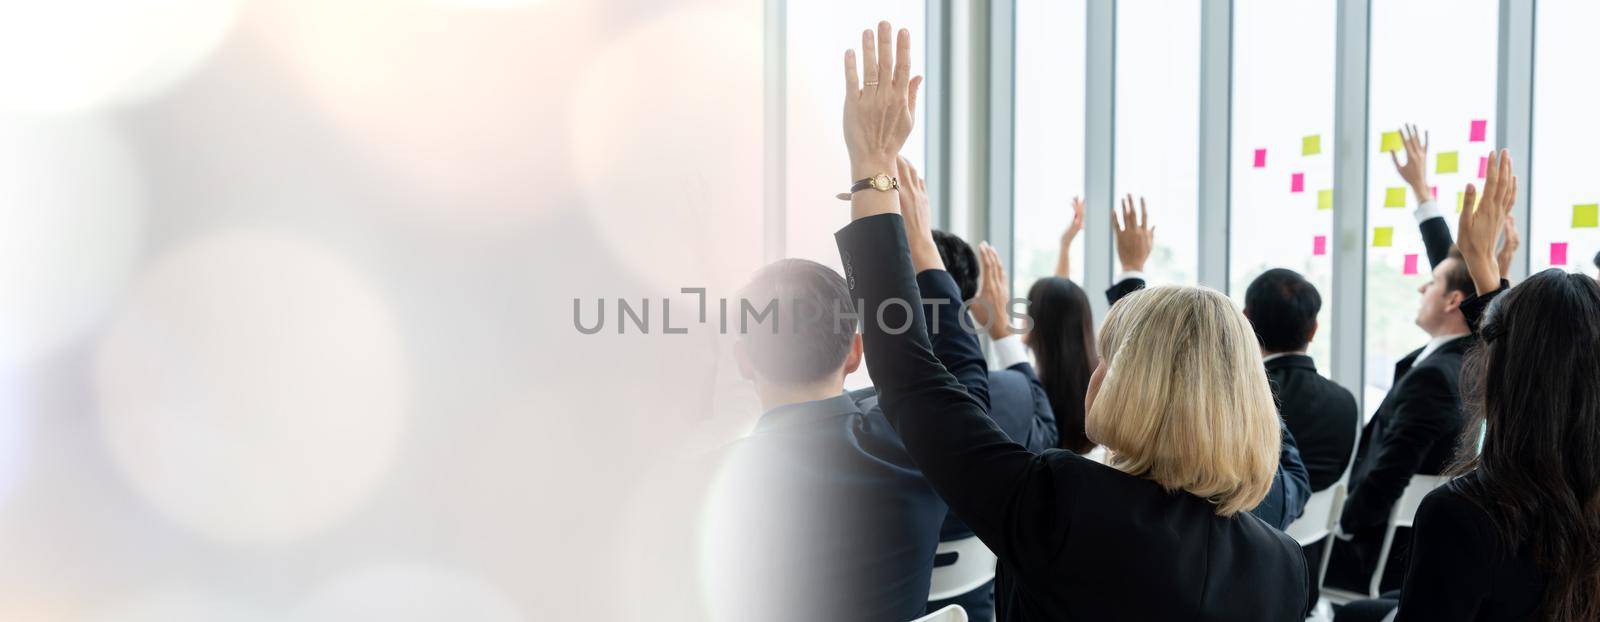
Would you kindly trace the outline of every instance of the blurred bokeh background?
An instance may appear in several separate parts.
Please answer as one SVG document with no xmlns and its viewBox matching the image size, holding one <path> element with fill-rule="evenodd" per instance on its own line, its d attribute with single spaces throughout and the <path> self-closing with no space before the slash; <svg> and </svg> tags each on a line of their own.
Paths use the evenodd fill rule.
<svg viewBox="0 0 1600 622">
<path fill-rule="evenodd" d="M 694 567 L 698 508 L 714 451 L 746 430 L 760 410 L 731 363 L 729 338 L 700 326 L 685 335 L 662 335 L 662 300 L 673 299 L 673 325 L 693 319 L 697 299 L 680 288 L 705 287 L 712 298 L 729 297 L 762 259 L 762 3 L 733 0 L 66 0 L 0 3 L 0 520 L 0 621 L 431 620 L 554 620 L 701 619 Z M 652 334 L 616 334 L 616 298 L 652 303 Z M 610 317 L 599 335 L 574 330 L 574 299 L 591 318 L 601 298 Z"/>
</svg>

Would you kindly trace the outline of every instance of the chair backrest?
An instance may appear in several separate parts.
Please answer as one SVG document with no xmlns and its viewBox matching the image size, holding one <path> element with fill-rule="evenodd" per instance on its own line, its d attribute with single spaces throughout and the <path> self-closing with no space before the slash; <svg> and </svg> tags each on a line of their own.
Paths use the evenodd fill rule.
<svg viewBox="0 0 1600 622">
<path fill-rule="evenodd" d="M 933 567 L 932 577 L 928 600 L 933 601 L 947 600 L 971 592 L 994 578 L 997 558 L 975 535 L 967 538 L 938 543 L 937 555 L 947 555 L 953 553 L 957 556 L 952 564 Z M 965 620 L 964 612 L 961 619 Z"/>
<path fill-rule="evenodd" d="M 1409 527 L 1413 525 L 1416 513 L 1425 497 L 1436 488 L 1450 480 L 1447 476 L 1437 475 L 1412 475 L 1411 480 L 1401 497 L 1396 503 L 1393 510 L 1391 525 Z"/>
<path fill-rule="evenodd" d="M 935 612 L 915 620 L 912 622 L 968 622 L 969 618 L 964 609 L 959 605 L 951 604 Z"/>
<path fill-rule="evenodd" d="M 1348 488 L 1348 483 L 1359 444 L 1363 423 L 1359 413 L 1355 418 L 1356 432 L 1346 467 L 1337 481 L 1326 489 L 1312 494 L 1308 500 L 1300 518 L 1290 525 L 1285 531 L 1300 544 L 1305 546 L 1327 537 L 1338 523 Z"/>
</svg>

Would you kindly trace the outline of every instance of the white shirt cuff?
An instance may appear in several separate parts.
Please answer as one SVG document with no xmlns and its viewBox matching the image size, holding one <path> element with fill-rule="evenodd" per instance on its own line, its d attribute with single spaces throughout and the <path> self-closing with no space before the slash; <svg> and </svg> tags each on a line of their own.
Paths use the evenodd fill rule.
<svg viewBox="0 0 1600 622">
<path fill-rule="evenodd" d="M 1419 205 L 1414 214 L 1418 225 L 1432 218 L 1439 217 L 1443 217 L 1436 201 L 1432 200 L 1428 200 Z"/>
<path fill-rule="evenodd" d="M 1026 347 L 1019 335 L 1009 335 L 992 343 L 997 361 L 998 368 L 1003 369 L 1009 368 L 1019 363 L 1030 362 Z"/>
<path fill-rule="evenodd" d="M 1125 281 L 1133 279 L 1148 280 L 1143 272 L 1137 271 L 1124 271 L 1118 275 L 1113 284 L 1119 284 Z"/>
</svg>

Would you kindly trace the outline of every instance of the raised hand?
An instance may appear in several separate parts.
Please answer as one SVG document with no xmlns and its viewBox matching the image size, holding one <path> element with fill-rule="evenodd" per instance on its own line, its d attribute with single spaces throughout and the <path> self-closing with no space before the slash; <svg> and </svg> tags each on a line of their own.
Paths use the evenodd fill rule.
<svg viewBox="0 0 1600 622">
<path fill-rule="evenodd" d="M 1135 214 L 1133 197 L 1130 193 L 1122 202 L 1121 219 L 1119 223 L 1116 207 L 1112 211 L 1112 222 L 1115 232 L 1117 253 L 1124 272 L 1142 272 L 1148 258 L 1152 251 L 1155 227 L 1149 224 L 1147 205 L 1143 197 L 1139 199 L 1138 219 Z"/>
<path fill-rule="evenodd" d="M 1057 267 L 1054 275 L 1063 278 L 1069 278 L 1070 272 L 1070 248 L 1075 238 L 1081 231 L 1084 225 L 1084 204 L 1080 197 L 1074 196 L 1071 205 L 1073 212 L 1072 220 L 1061 236 Z"/>
<path fill-rule="evenodd" d="M 1406 162 L 1402 164 L 1394 152 L 1390 152 L 1391 158 L 1397 171 L 1412 189 L 1420 203 L 1431 200 L 1431 192 L 1427 183 L 1427 157 L 1431 140 L 1425 132 L 1419 139 L 1417 128 L 1413 125 L 1407 124 L 1400 129 L 1407 158 Z"/>
<path fill-rule="evenodd" d="M 977 253 L 980 265 L 980 273 L 977 291 L 969 310 L 978 326 L 985 327 L 992 340 L 998 340 L 1011 335 L 1012 331 L 1007 319 L 1010 300 L 1010 290 L 998 252 L 986 242 L 982 242 Z"/>
<path fill-rule="evenodd" d="M 1464 205 L 1478 207 L 1463 209 L 1459 220 L 1457 245 L 1466 263 L 1477 291 L 1483 294 L 1499 289 L 1502 276 L 1500 264 L 1496 256 L 1496 241 L 1502 232 L 1516 197 L 1518 179 L 1512 174 L 1511 159 L 1508 151 L 1503 149 L 1490 155 L 1481 200 L 1476 189 L 1470 182 L 1466 187 Z"/>
<path fill-rule="evenodd" d="M 904 219 L 908 246 L 915 272 L 933 269 L 944 270 L 945 266 L 933 238 L 932 227 L 924 181 L 910 162 L 902 155 L 897 160 L 897 174 L 900 185 L 898 194 L 900 209 Z"/>
<path fill-rule="evenodd" d="M 1498 253 L 1497 260 L 1501 276 L 1504 277 L 1510 273 L 1510 267 L 1515 251 L 1520 247 L 1520 236 L 1516 228 L 1514 215 L 1508 215 L 1502 228 L 1500 243 L 1500 249 Z"/>
<path fill-rule="evenodd" d="M 895 171 L 897 158 L 912 129 L 917 93 L 922 77 L 911 77 L 911 37 L 907 30 L 901 29 L 891 48 L 891 25 L 885 20 L 878 24 L 877 31 L 865 30 L 862 36 L 862 61 L 859 75 L 854 49 L 845 53 L 845 90 L 843 120 L 844 136 L 851 164 L 852 181 Z M 853 193 L 852 211 L 855 218 L 896 211 L 896 202 L 884 192 L 870 190 Z"/>
</svg>

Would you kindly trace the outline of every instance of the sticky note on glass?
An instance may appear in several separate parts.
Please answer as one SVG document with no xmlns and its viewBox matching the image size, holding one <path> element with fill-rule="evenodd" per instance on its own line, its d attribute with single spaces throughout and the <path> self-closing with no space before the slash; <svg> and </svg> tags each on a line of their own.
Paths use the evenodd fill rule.
<svg viewBox="0 0 1600 622">
<path fill-rule="evenodd" d="M 1458 172 L 1458 168 L 1459 152 L 1443 152 L 1438 154 L 1437 161 L 1436 172 L 1441 174 Z"/>
<path fill-rule="evenodd" d="M 1478 177 L 1481 179 L 1486 178 L 1487 169 L 1488 163 L 1488 157 L 1480 157 L 1480 161 L 1478 173 Z"/>
<path fill-rule="evenodd" d="M 1385 200 L 1385 208 L 1402 208 L 1406 207 L 1406 189 L 1403 187 L 1391 187 L 1386 189 Z"/>
<path fill-rule="evenodd" d="M 1470 142 L 1484 142 L 1486 139 L 1487 120 L 1473 120 L 1471 123 Z"/>
<path fill-rule="evenodd" d="M 1325 256 L 1327 253 L 1327 235 L 1319 235 L 1314 236 L 1313 251 L 1313 256 Z"/>
<path fill-rule="evenodd" d="M 1307 156 L 1319 154 L 1321 150 L 1320 143 L 1320 134 L 1316 135 L 1311 135 L 1303 137 L 1302 144 L 1302 154 Z"/>
<path fill-rule="evenodd" d="M 1437 201 L 1438 196 L 1438 190 L 1437 186 L 1430 186 L 1430 193 L 1433 200 Z"/>
<path fill-rule="evenodd" d="M 1418 274 L 1418 254 L 1407 254 L 1404 257 L 1403 272 L 1404 275 L 1414 275 Z"/>
<path fill-rule="evenodd" d="M 1333 207 L 1333 193 L 1331 189 L 1318 190 L 1318 210 L 1331 210 Z"/>
<path fill-rule="evenodd" d="M 1568 242 L 1555 242 L 1550 244 L 1550 265 L 1555 266 L 1560 266 L 1567 265 Z"/>
<path fill-rule="evenodd" d="M 1293 173 L 1291 180 L 1291 193 L 1297 193 L 1304 191 L 1304 173 Z"/>
<path fill-rule="evenodd" d="M 1403 149 L 1403 142 L 1399 131 L 1383 132 L 1380 148 L 1380 152 L 1391 152 Z"/>
<path fill-rule="evenodd" d="M 1575 228 L 1593 228 L 1600 227 L 1600 205 L 1594 204 L 1589 204 L 1585 205 L 1574 205 L 1573 222 L 1572 226 Z"/>
<path fill-rule="evenodd" d="M 1393 227 L 1376 227 L 1374 231 L 1373 246 L 1379 248 L 1388 248 L 1393 246 Z"/>
<path fill-rule="evenodd" d="M 1266 164 L 1267 149 L 1256 149 L 1254 152 L 1254 162 L 1253 164 L 1254 168 L 1264 168 Z"/>
</svg>

